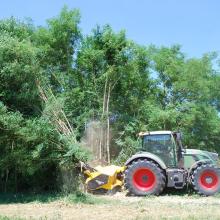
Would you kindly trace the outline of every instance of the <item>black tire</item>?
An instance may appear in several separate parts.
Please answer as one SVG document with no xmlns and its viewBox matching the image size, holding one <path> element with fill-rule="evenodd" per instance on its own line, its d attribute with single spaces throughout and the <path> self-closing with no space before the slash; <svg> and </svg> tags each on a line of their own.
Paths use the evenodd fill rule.
<svg viewBox="0 0 220 220">
<path fill-rule="evenodd" d="M 203 164 L 199 166 L 193 171 L 193 172 L 191 176 L 191 182 L 194 189 L 197 193 L 201 195 L 210 196 L 220 192 L 220 170 L 212 164 Z"/>
<path fill-rule="evenodd" d="M 132 162 L 127 168 L 125 172 L 125 187 L 129 192 L 129 193 L 137 196 L 154 195 L 158 195 L 162 192 L 165 187 L 165 183 L 166 179 L 163 171 L 158 165 L 151 161 L 138 159 L 139 160 Z"/>
</svg>

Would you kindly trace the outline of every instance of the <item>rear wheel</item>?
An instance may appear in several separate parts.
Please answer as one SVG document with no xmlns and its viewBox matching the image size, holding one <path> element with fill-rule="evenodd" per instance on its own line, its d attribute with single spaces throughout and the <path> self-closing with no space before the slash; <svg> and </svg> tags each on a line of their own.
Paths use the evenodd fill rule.
<svg viewBox="0 0 220 220">
<path fill-rule="evenodd" d="M 218 168 L 211 164 L 203 164 L 195 169 L 192 174 L 191 179 L 194 190 L 200 194 L 208 196 L 210 195 L 214 195 L 216 193 L 220 191 L 220 177 Z"/>
<path fill-rule="evenodd" d="M 125 172 L 125 185 L 126 189 L 128 189 L 129 193 L 139 196 L 150 195 L 156 195 L 160 194 L 163 190 L 165 186 L 165 176 L 162 169 L 153 162 L 151 161 L 146 160 L 142 160 L 138 159 L 140 160 L 135 161 L 131 164 L 128 167 Z"/>
</svg>

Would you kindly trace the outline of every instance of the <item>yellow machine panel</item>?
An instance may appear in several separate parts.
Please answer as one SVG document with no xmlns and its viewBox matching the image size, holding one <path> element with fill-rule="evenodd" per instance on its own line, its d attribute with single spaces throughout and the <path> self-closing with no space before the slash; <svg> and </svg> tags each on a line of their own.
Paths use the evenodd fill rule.
<svg viewBox="0 0 220 220">
<path fill-rule="evenodd" d="M 122 176 L 125 169 L 125 167 L 121 167 L 113 165 L 109 165 L 111 166 L 104 166 L 106 167 L 98 166 L 93 169 L 95 170 L 85 170 L 84 173 L 87 177 L 86 182 L 87 189 L 90 191 L 98 190 L 99 189 L 112 190 L 116 187 L 122 187 L 123 183 L 123 179 Z"/>
</svg>

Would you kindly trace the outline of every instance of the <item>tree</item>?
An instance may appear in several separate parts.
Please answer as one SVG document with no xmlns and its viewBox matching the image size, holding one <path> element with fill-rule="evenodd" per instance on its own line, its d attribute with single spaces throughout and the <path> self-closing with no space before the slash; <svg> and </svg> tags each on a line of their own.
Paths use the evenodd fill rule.
<svg viewBox="0 0 220 220">
<path fill-rule="evenodd" d="M 180 47 L 176 47 L 156 49 L 153 50 L 154 69 L 158 75 L 158 84 L 159 104 L 151 112 L 150 118 L 152 126 L 155 130 L 155 126 L 160 129 L 167 129 L 172 130 L 176 129 L 184 132 L 186 144 L 192 147 L 214 150 L 217 150 L 213 143 L 213 139 L 219 131 L 220 120 L 218 113 L 219 100 L 217 95 L 218 91 L 217 87 L 215 85 L 218 79 L 218 75 L 212 66 L 213 54 L 204 55 L 201 59 L 186 59 L 181 52 Z"/>
<path fill-rule="evenodd" d="M 45 107 L 49 106 L 44 104 L 41 99 L 38 84 L 52 89 L 56 95 L 57 101 L 63 97 L 58 97 L 64 90 L 66 85 L 70 86 L 69 74 L 72 74 L 73 53 L 80 35 L 78 27 L 79 17 L 78 11 L 64 8 L 58 17 L 48 21 L 48 27 L 44 28 L 36 28 L 29 22 L 22 22 L 18 21 L 13 18 L 0 22 L 0 31 L 1 35 L 0 40 L 0 73 L 1 115 L 0 119 L 1 139 L 1 143 L 0 170 L 2 178 L 0 182 L 1 186 L 1 190 L 22 190 L 31 187 L 37 189 L 57 189 L 58 170 L 61 162 L 69 161 L 73 164 L 78 162 L 78 157 L 82 156 L 83 152 L 75 146 L 73 146 L 69 137 L 63 137 L 58 131 L 56 126 L 45 113 Z"/>
</svg>

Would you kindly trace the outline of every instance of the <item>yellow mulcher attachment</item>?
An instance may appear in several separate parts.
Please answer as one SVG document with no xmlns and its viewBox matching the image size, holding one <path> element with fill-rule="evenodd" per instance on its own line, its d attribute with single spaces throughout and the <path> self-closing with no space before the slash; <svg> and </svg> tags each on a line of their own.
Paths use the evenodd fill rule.
<svg viewBox="0 0 220 220">
<path fill-rule="evenodd" d="M 87 164 L 81 163 L 82 170 L 86 178 L 86 181 L 85 181 L 87 189 L 90 192 L 102 191 L 102 190 L 106 192 L 111 192 L 115 190 L 116 189 L 120 189 L 123 185 L 123 173 L 125 169 L 125 167 L 121 167 L 113 165 L 107 166 L 101 167 L 103 166 L 98 166 L 94 168 L 91 167 Z"/>
</svg>

